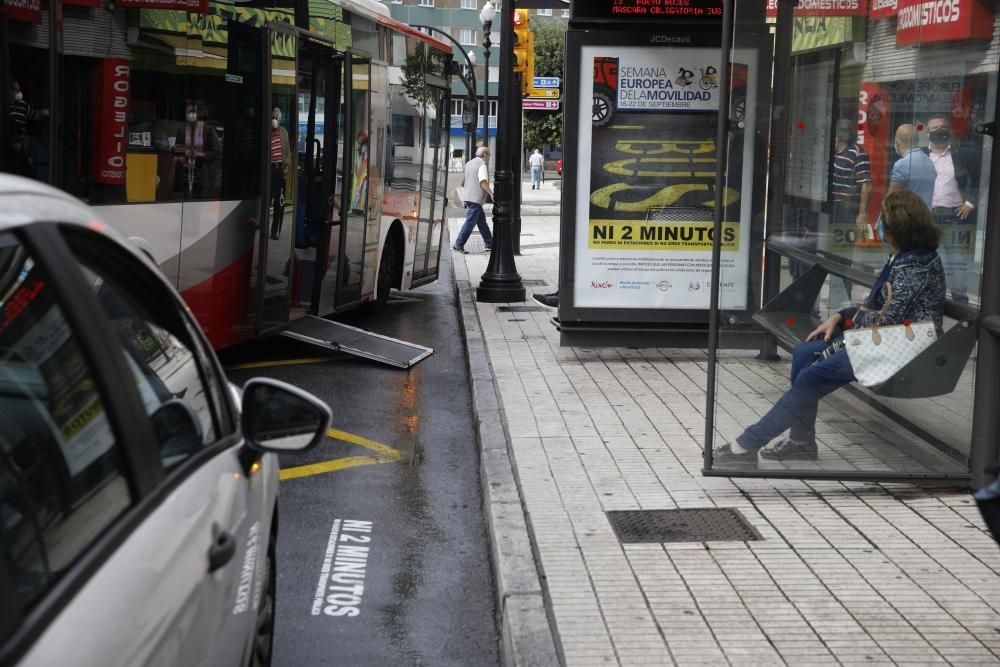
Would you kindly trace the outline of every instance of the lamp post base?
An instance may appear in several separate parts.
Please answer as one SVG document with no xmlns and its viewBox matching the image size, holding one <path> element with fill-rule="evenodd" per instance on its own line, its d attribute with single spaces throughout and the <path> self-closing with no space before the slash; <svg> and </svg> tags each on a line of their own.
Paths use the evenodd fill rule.
<svg viewBox="0 0 1000 667">
<path fill-rule="evenodd" d="M 517 303 L 526 301 L 526 291 L 518 274 L 512 278 L 508 276 L 489 278 L 485 274 L 477 288 L 476 302 L 487 303 Z"/>
<path fill-rule="evenodd" d="M 526 291 L 516 267 L 512 250 L 511 227 L 506 211 L 501 210 L 501 216 L 494 216 L 494 233 L 491 253 L 487 268 L 477 288 L 476 302 L 495 303 L 522 302 L 526 300 Z M 499 191 L 505 190 L 505 179 L 498 175 Z"/>
</svg>

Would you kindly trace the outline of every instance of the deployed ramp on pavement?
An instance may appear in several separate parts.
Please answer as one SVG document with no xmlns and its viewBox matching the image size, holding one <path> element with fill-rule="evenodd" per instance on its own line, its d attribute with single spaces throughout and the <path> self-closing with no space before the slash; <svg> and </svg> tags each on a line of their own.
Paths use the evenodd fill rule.
<svg viewBox="0 0 1000 667">
<path fill-rule="evenodd" d="M 409 368 L 433 353 L 433 349 L 377 334 L 358 328 L 308 315 L 291 322 L 286 330 L 282 331 L 281 335 L 303 342 L 377 361 L 400 368 Z"/>
</svg>

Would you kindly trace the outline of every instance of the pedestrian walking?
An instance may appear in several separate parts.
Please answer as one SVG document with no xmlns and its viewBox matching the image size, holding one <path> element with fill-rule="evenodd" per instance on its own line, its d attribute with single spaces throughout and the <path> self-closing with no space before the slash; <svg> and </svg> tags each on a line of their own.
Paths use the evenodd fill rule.
<svg viewBox="0 0 1000 667">
<path fill-rule="evenodd" d="M 532 181 L 532 190 L 537 189 L 541 187 L 541 182 L 542 168 L 544 159 L 539 149 L 536 148 L 533 153 L 529 158 L 529 163 L 531 171 Z"/>
<path fill-rule="evenodd" d="M 452 249 L 463 254 L 467 252 L 464 246 L 471 234 L 474 226 L 478 228 L 488 252 L 492 246 L 492 234 L 487 224 L 483 206 L 488 195 L 492 200 L 493 194 L 489 182 L 489 176 L 487 163 L 490 153 L 489 149 L 481 145 L 476 152 L 476 156 L 467 162 L 464 169 L 464 180 L 462 188 L 462 197 L 467 209 L 466 219 L 456 239 Z"/>
</svg>

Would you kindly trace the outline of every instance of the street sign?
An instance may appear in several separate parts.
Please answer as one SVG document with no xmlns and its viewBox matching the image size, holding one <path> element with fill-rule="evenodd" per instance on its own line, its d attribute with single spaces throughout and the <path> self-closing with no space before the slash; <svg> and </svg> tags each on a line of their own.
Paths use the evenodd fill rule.
<svg viewBox="0 0 1000 667">
<path fill-rule="evenodd" d="M 545 110 L 554 111 L 559 110 L 560 106 L 559 100 L 535 99 L 525 98 L 522 102 L 522 109 L 527 110 Z"/>
<path fill-rule="evenodd" d="M 561 81 L 559 77 L 534 77 L 534 88 L 559 88 Z"/>
<path fill-rule="evenodd" d="M 532 90 L 530 94 L 526 99 L 558 99 L 560 96 L 560 91 L 556 88 L 537 88 L 537 87 Z"/>
</svg>

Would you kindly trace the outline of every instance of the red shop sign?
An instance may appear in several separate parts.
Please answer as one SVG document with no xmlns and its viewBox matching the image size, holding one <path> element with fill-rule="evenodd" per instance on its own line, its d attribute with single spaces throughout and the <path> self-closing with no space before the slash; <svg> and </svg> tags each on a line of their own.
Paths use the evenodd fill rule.
<svg viewBox="0 0 1000 667">
<path fill-rule="evenodd" d="M 130 67 L 128 61 L 121 59 L 107 59 L 95 67 L 94 114 L 94 143 L 92 171 L 93 182 L 114 185 L 121 185 L 125 184 L 128 117 L 130 97 Z"/>
<path fill-rule="evenodd" d="M 898 0 L 871 0 L 869 17 L 875 20 L 894 17 L 897 13 L 897 6 Z"/>
<path fill-rule="evenodd" d="M 116 4 L 120 7 L 138 9 L 162 9 L 184 11 L 196 13 L 207 13 L 208 9 L 208 0 L 117 0 Z"/>
<path fill-rule="evenodd" d="M 890 148 L 894 131 L 890 124 L 891 109 L 890 96 L 878 83 L 864 82 L 859 92 L 858 107 L 858 146 L 868 153 L 871 165 L 872 189 L 866 220 L 876 220 L 880 212 L 880 203 L 888 190 L 887 176 L 890 164 Z"/>
<path fill-rule="evenodd" d="M 994 23 L 992 13 L 976 0 L 898 0 L 896 46 L 924 43 L 973 39 L 988 39 L 992 37 Z"/>
<path fill-rule="evenodd" d="M 0 0 L 0 11 L 8 16 L 10 20 L 37 24 L 41 22 L 41 0 Z"/>
<path fill-rule="evenodd" d="M 868 12 L 868 0 L 799 0 L 794 10 L 794 16 L 866 16 Z M 777 15 L 777 0 L 767 0 L 766 10 L 767 16 L 773 17 Z"/>
</svg>

